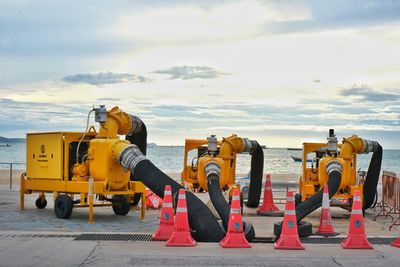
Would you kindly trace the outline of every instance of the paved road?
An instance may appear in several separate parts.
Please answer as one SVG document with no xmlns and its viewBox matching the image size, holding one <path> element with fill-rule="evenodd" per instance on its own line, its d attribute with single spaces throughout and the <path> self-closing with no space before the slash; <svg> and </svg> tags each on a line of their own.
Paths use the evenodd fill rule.
<svg viewBox="0 0 400 267">
<path fill-rule="evenodd" d="M 274 250 L 272 244 L 253 244 L 252 249 L 222 249 L 218 244 L 202 243 L 193 248 L 177 248 L 165 247 L 165 242 L 153 242 L 93 241 L 76 241 L 71 238 L 16 238 L 2 237 L 0 241 L 0 266 L 133 266 L 261 266 L 393 266 L 400 266 L 400 249 L 385 245 L 374 246 L 374 250 L 344 250 L 338 245 L 306 245 L 306 251 L 290 251 Z"/>
</svg>

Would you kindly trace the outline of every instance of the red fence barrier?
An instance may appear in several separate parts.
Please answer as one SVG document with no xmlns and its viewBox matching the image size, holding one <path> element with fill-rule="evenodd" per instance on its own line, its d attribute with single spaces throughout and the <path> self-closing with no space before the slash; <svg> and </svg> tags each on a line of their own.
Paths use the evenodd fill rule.
<svg viewBox="0 0 400 267">
<path fill-rule="evenodd" d="M 375 217 L 374 220 L 380 216 L 391 217 L 393 222 L 388 229 L 391 230 L 394 225 L 400 225 L 400 181 L 399 177 L 397 177 L 395 173 L 391 172 L 383 171 L 382 178 L 382 193 L 381 198 L 382 198 L 381 202 L 376 206 L 382 209 L 380 211 Z"/>
</svg>

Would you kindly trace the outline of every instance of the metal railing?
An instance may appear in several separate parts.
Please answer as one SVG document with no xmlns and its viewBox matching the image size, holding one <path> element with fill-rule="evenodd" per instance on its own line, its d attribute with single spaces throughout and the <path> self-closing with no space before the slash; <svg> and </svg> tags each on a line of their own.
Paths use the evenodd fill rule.
<svg viewBox="0 0 400 267">
<path fill-rule="evenodd" d="M 16 165 L 26 165 L 26 163 L 20 162 L 0 162 L 0 165 L 8 165 L 9 167 L 9 184 L 10 190 L 12 190 L 13 180 L 13 166 Z"/>
<path fill-rule="evenodd" d="M 380 203 L 379 202 L 376 208 L 382 209 L 374 218 L 375 221 L 378 216 L 384 216 L 386 219 L 388 216 L 392 218 L 393 223 L 390 225 L 389 229 L 390 231 L 394 225 L 400 225 L 400 178 L 396 176 L 396 173 L 383 171 L 382 180 L 382 199 Z"/>
</svg>

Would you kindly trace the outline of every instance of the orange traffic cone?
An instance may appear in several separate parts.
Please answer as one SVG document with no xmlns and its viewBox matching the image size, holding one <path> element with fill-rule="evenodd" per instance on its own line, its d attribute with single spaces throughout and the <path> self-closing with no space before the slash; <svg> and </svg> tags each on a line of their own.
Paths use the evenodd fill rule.
<svg viewBox="0 0 400 267">
<path fill-rule="evenodd" d="M 233 192 L 231 207 L 227 233 L 224 239 L 220 241 L 221 247 L 226 248 L 251 248 L 250 243 L 246 239 L 243 230 L 243 223 L 241 214 L 240 197 L 240 193 L 238 189 L 234 189 Z"/>
<path fill-rule="evenodd" d="M 365 233 L 363 216 L 362 211 L 362 207 L 359 190 L 356 190 L 354 194 L 353 202 L 348 235 L 346 239 L 341 242 L 342 247 L 346 249 L 371 249 L 373 248 L 367 239 Z"/>
<path fill-rule="evenodd" d="M 398 247 L 400 248 L 400 237 L 398 238 L 389 245 L 393 246 Z"/>
<path fill-rule="evenodd" d="M 282 215 L 284 213 L 280 212 L 279 208 L 275 206 L 273 198 L 272 188 L 271 177 L 270 179 L 270 174 L 266 174 L 266 178 L 263 203 L 261 207 L 257 210 L 257 214 L 259 215 L 270 216 Z"/>
<path fill-rule="evenodd" d="M 171 236 L 173 231 L 174 225 L 174 219 L 172 202 L 171 187 L 170 185 L 166 185 L 164 193 L 164 195 L 162 207 L 160 214 L 160 218 L 159 227 L 153 235 L 152 238 L 154 240 L 168 240 Z"/>
<path fill-rule="evenodd" d="M 178 246 L 191 247 L 196 245 L 196 241 L 191 237 L 189 229 L 188 217 L 186 201 L 186 193 L 184 189 L 180 189 L 179 192 L 178 205 L 177 203 L 175 222 L 173 231 L 171 236 L 166 243 L 166 246 Z"/>
<path fill-rule="evenodd" d="M 327 183 L 326 185 L 325 183 L 322 201 L 322 206 L 320 220 L 320 224 L 318 229 L 317 232 L 318 235 L 329 236 L 334 236 L 340 234 L 335 232 L 332 224 L 331 217 L 329 198 L 329 191 Z"/>
<path fill-rule="evenodd" d="M 297 222 L 295 210 L 294 195 L 292 191 L 288 191 L 287 196 L 287 200 L 285 208 L 285 212 L 282 224 L 282 228 L 280 238 L 275 242 L 274 247 L 275 249 L 298 250 L 304 250 L 305 248 L 301 242 L 299 238 L 297 226 Z"/>
</svg>

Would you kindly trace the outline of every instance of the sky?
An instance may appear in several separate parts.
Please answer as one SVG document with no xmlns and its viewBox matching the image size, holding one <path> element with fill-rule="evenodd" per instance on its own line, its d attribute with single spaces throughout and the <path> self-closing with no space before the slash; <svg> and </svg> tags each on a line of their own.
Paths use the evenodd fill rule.
<svg viewBox="0 0 400 267">
<path fill-rule="evenodd" d="M 275 1 L 238 0 L 234 1 L 108 1 L 104 0 L 62 1 L 8 1 L 0 0 L 0 137 L 24 137 L 26 132 L 49 131 L 84 131 L 87 114 L 93 105 L 105 104 L 109 109 L 117 105 L 124 110 L 141 118 L 148 127 L 148 141 L 163 145 L 184 145 L 184 138 L 205 138 L 212 133 L 221 138 L 235 133 L 271 147 L 300 147 L 303 142 L 325 142 L 329 128 L 334 128 L 339 139 L 356 134 L 366 139 L 377 140 L 385 149 L 400 149 L 400 0 Z"/>
</svg>

